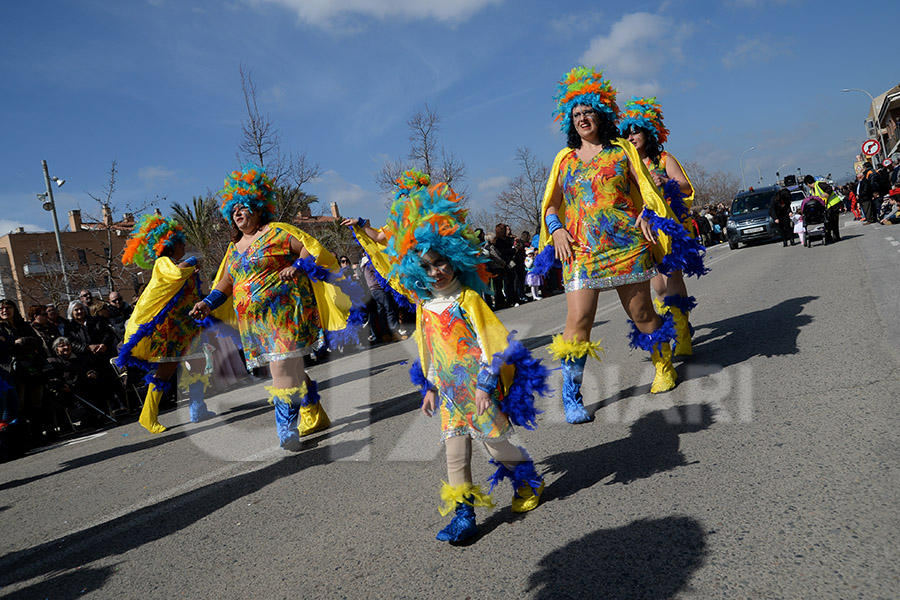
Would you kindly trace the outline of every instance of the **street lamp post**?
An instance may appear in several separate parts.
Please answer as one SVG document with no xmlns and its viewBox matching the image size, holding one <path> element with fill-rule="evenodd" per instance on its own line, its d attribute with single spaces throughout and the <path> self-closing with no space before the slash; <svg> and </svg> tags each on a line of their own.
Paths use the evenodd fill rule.
<svg viewBox="0 0 900 600">
<path fill-rule="evenodd" d="M 875 110 L 875 104 L 874 97 L 866 90 L 859 88 L 846 88 L 841 90 L 841 92 L 846 92 L 857 91 L 865 93 L 870 99 L 872 112 L 878 134 L 878 140 L 881 147 L 881 157 L 878 162 L 887 158 L 887 149 L 885 146 L 880 121 L 878 121 L 878 115 Z"/>
<path fill-rule="evenodd" d="M 742 162 L 744 155 L 748 152 L 755 149 L 755 147 L 750 147 L 743 152 L 740 156 L 739 162 L 742 176 L 742 181 L 743 189 L 747 189 Z"/>
<path fill-rule="evenodd" d="M 42 160 L 43 171 L 47 192 L 48 201 L 44 203 L 44 208 L 51 212 L 53 221 L 55 237 L 59 256 L 62 275 L 66 292 L 66 301 L 71 300 L 71 291 L 67 274 L 63 249 L 61 242 L 59 225 L 58 220 L 50 177 L 46 160 Z M 56 181 L 59 187 L 65 182 L 55 177 L 52 179 Z"/>
</svg>

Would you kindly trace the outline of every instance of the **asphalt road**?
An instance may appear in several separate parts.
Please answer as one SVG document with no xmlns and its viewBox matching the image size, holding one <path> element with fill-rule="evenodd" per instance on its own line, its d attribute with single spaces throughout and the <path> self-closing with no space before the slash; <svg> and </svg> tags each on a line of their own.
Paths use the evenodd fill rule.
<svg viewBox="0 0 900 600">
<path fill-rule="evenodd" d="M 220 416 L 205 423 L 189 425 L 185 404 L 159 417 L 171 430 L 152 437 L 135 422 L 71 440 L 0 466 L 0 596 L 28 598 L 836 598 L 896 598 L 900 584 L 898 501 L 900 497 L 900 411 L 897 407 L 900 294 L 900 227 L 863 226 L 844 220 L 844 242 L 829 246 L 783 248 L 777 243 L 731 251 L 723 244 L 709 250 L 710 275 L 688 283 L 699 304 L 693 315 L 695 356 L 678 364 L 680 386 L 665 395 L 649 395 L 652 367 L 643 352 L 628 350 L 624 314 L 613 293 L 601 295 L 594 335 L 603 339 L 604 361 L 589 363 L 583 390 L 596 421 L 575 427 L 564 423 L 558 396 L 544 400 L 538 430 L 517 432 L 547 478 L 544 503 L 526 515 L 512 515 L 508 484 L 496 491 L 497 509 L 478 511 L 480 534 L 472 544 L 457 548 L 433 539 L 448 520 L 437 514 L 438 488 L 445 473 L 438 421 L 419 414 L 419 397 L 405 374 L 415 346 L 411 340 L 336 359 L 311 369 L 334 425 L 294 455 L 280 451 L 262 383 L 212 397 L 209 404 Z M 559 296 L 498 313 L 540 355 L 564 321 L 565 299 Z M 491 470 L 482 452 L 474 453 L 474 476 L 485 479 Z"/>
</svg>

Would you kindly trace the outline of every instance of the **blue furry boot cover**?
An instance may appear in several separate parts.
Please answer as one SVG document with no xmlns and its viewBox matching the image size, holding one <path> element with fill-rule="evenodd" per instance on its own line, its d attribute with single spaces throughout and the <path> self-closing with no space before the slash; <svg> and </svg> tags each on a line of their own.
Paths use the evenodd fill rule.
<svg viewBox="0 0 900 600">
<path fill-rule="evenodd" d="M 477 526 L 475 518 L 475 509 L 471 504 L 465 503 L 457 503 L 456 508 L 456 514 L 449 524 L 436 535 L 437 541 L 460 542 L 473 536 L 477 533 Z M 470 497 L 465 498 L 471 502 L 474 498 Z"/>
<path fill-rule="evenodd" d="M 561 361 L 563 376 L 563 388 L 562 392 L 566 421 L 573 424 L 584 423 L 591 421 L 591 417 L 584 407 L 581 388 L 587 355 L 579 358 L 571 357 Z"/>
<path fill-rule="evenodd" d="M 205 402 L 205 392 L 206 386 L 205 381 L 196 381 L 190 384 L 188 389 L 189 399 L 189 413 L 191 422 L 196 423 L 214 417 L 216 413 L 209 410 Z"/>
</svg>

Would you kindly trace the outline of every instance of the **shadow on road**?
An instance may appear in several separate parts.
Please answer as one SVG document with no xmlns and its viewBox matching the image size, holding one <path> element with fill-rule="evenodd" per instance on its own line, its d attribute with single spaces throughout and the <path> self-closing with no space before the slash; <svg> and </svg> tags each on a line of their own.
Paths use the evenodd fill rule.
<svg viewBox="0 0 900 600">
<path fill-rule="evenodd" d="M 9 598 L 76 598 L 102 589 L 104 585 L 112 576 L 115 571 L 115 565 L 97 568 L 83 568 L 75 572 L 61 574 L 46 580 L 37 582 L 16 592 L 17 593 Z"/>
<path fill-rule="evenodd" d="M 697 324 L 693 344 L 695 362 L 708 362 L 726 366 L 740 364 L 755 356 L 763 356 L 768 357 L 789 355 L 798 353 L 797 339 L 801 328 L 811 323 L 813 319 L 810 315 L 801 314 L 805 305 L 819 297 L 817 296 L 803 296 L 783 301 L 776 305 L 762 310 L 746 313 L 716 322 Z"/>
<path fill-rule="evenodd" d="M 52 540 L 31 548 L 11 553 L 0 559 L 0 588 L 36 577 L 74 569 L 111 556 L 116 556 L 178 532 L 222 508 L 283 478 L 295 475 L 306 469 L 351 456 L 361 450 L 369 442 L 362 440 L 319 446 L 284 458 L 264 468 L 206 485 L 63 538 Z M 69 587 L 42 591 L 38 597 L 68 597 L 69 591 L 97 585 L 97 572 L 81 569 L 65 583 Z"/>
<path fill-rule="evenodd" d="M 641 520 L 619 528 L 598 530 L 573 541 L 543 557 L 537 570 L 529 576 L 529 589 L 535 599 L 544 600 L 567 598 L 644 599 L 665 599 L 674 597 L 686 588 L 693 573 L 702 566 L 706 553 L 706 534 L 698 520 L 681 516 Z"/>
<path fill-rule="evenodd" d="M 605 478 L 613 476 L 607 485 L 618 483 L 625 484 L 689 464 L 680 449 L 679 435 L 708 429 L 713 423 L 713 410 L 709 404 L 692 404 L 653 412 L 639 418 L 632 424 L 629 437 L 600 445 L 553 455 L 540 461 L 541 465 L 546 465 L 548 474 L 562 474 L 546 487 L 543 501 L 563 498 L 592 487 Z"/>
<path fill-rule="evenodd" d="M 357 380 L 367 378 L 379 374 L 384 371 L 393 366 L 403 364 L 408 360 L 402 359 L 380 365 L 345 373 L 318 382 L 318 388 L 320 392 L 330 388 Z"/>
<path fill-rule="evenodd" d="M 188 431 L 176 431 L 186 423 L 176 423 L 168 426 L 168 431 L 163 435 L 157 435 L 153 436 L 142 429 L 138 435 L 146 436 L 142 441 L 135 443 L 118 446 L 63 462 L 60 468 L 54 471 L 20 479 L 12 480 L 0 484 L 0 491 L 14 488 L 82 467 L 95 464 L 135 452 L 141 452 L 145 450 L 180 440 L 206 430 L 232 425 L 243 420 L 250 419 L 272 410 L 265 400 L 260 400 L 240 405 L 219 413 L 215 419 L 210 421 L 205 421 L 206 425 L 195 427 Z M 52 451 L 53 446 L 49 446 L 41 451 Z M 163 418 L 163 424 L 167 424 L 167 419 Z"/>
</svg>

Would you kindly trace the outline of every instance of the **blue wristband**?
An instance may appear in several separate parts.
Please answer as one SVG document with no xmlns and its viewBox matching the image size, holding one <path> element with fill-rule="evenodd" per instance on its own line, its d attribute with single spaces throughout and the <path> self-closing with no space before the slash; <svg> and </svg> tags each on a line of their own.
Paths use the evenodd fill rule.
<svg viewBox="0 0 900 600">
<path fill-rule="evenodd" d="M 485 367 L 480 370 L 477 377 L 477 381 L 476 385 L 477 389 L 481 390 L 491 395 L 496 390 L 499 376 L 491 372 L 490 368 Z"/>
<path fill-rule="evenodd" d="M 368 226 L 369 222 L 369 220 L 362 217 L 358 217 L 357 220 L 356 225 L 360 227 L 364 227 Z"/>
<path fill-rule="evenodd" d="M 226 295 L 217 289 L 213 289 L 202 301 L 207 304 L 210 308 L 214 310 L 218 308 L 224 304 L 227 299 Z"/>
<path fill-rule="evenodd" d="M 549 231 L 550 236 L 557 230 L 563 228 L 563 225 L 560 220 L 557 214 L 547 214 L 544 219 Z"/>
<path fill-rule="evenodd" d="M 187 264 L 192 267 L 196 266 L 198 262 L 198 258 L 196 256 L 192 256 L 183 261 Z"/>
</svg>

